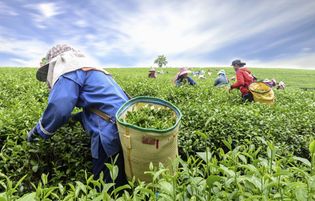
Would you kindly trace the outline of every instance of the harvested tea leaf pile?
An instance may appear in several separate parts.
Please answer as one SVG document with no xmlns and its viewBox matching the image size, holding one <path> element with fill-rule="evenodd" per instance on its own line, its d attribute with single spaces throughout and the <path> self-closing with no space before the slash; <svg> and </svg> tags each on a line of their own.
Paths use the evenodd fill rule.
<svg viewBox="0 0 315 201">
<path fill-rule="evenodd" d="M 250 85 L 250 90 L 251 90 L 257 93 L 265 93 L 269 91 L 270 89 L 266 84 L 258 83 L 252 83 L 254 84 Z"/>
<path fill-rule="evenodd" d="M 176 116 L 172 110 L 168 108 L 154 108 L 153 106 L 149 107 L 150 106 L 145 106 L 145 107 L 138 109 L 140 110 L 132 111 L 128 111 L 126 115 L 126 117 L 123 121 L 128 123 L 134 125 L 144 128 L 145 128 L 166 129 L 171 127 L 175 124 L 176 120 Z"/>
</svg>

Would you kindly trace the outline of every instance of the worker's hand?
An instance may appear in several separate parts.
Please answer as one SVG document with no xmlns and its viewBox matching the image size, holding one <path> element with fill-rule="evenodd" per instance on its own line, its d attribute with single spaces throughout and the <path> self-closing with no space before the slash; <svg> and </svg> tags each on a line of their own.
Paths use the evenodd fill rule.
<svg viewBox="0 0 315 201">
<path fill-rule="evenodd" d="M 73 116 L 72 114 L 68 121 L 69 126 L 71 127 L 75 126 L 75 125 L 77 121 L 73 118 Z"/>
<path fill-rule="evenodd" d="M 38 141 L 37 135 L 38 136 L 36 131 L 35 128 L 35 126 L 33 129 L 28 132 L 27 137 L 27 141 L 29 142 L 33 142 Z"/>
<path fill-rule="evenodd" d="M 72 114 L 69 119 L 68 122 L 69 126 L 75 126 L 76 122 L 80 122 L 82 125 L 82 112 L 77 112 L 79 113 Z"/>
<path fill-rule="evenodd" d="M 230 94 L 232 90 L 232 89 L 230 86 L 229 91 Z"/>
</svg>

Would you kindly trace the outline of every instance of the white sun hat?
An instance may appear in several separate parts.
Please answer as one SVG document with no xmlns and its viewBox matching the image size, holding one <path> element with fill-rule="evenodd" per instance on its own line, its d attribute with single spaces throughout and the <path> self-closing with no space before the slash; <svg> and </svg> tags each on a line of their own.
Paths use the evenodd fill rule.
<svg viewBox="0 0 315 201">
<path fill-rule="evenodd" d="M 46 55 L 45 59 L 47 63 L 42 63 L 40 68 L 37 70 L 36 77 L 39 81 L 48 82 L 50 85 L 52 87 L 61 75 L 85 67 L 92 67 L 93 64 L 83 53 L 78 50 L 76 50 L 70 46 L 65 44 L 58 44 L 50 49 Z M 92 68 L 103 70 L 102 68 L 96 67 Z"/>
</svg>

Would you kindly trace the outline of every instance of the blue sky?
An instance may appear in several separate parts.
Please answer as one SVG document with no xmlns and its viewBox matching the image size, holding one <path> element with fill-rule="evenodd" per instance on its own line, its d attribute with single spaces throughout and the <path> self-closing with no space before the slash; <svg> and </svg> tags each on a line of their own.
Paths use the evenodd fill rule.
<svg viewBox="0 0 315 201">
<path fill-rule="evenodd" d="M 168 66 L 228 66 L 233 59 L 241 59 L 247 62 L 247 66 L 295 68 L 315 68 L 315 0 L 266 0 L 262 1 L 244 0 L 127 0 L 71 0 L 63 1 L 59 0 L 49 1 L 12 0 L 8 1 L 0 0 L 0 66 L 37 66 L 40 60 L 52 46 L 61 43 L 67 43 L 82 51 L 96 62 L 99 66 L 110 67 L 141 66 L 152 66 L 154 60 L 158 55 L 163 54 L 168 58 Z"/>
</svg>

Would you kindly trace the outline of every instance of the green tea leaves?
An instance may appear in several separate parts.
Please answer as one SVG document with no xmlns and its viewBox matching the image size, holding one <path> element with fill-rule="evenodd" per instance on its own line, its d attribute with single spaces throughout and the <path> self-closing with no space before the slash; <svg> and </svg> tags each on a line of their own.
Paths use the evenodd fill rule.
<svg viewBox="0 0 315 201">
<path fill-rule="evenodd" d="M 152 106 L 146 106 L 136 110 L 130 111 L 127 112 L 126 117 L 121 121 L 144 128 L 165 129 L 172 127 L 176 122 L 176 116 L 174 112 L 169 108 L 164 107 L 156 108 Z"/>
</svg>

